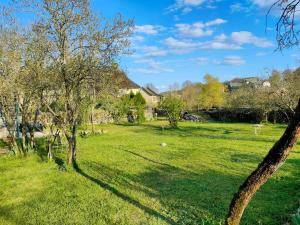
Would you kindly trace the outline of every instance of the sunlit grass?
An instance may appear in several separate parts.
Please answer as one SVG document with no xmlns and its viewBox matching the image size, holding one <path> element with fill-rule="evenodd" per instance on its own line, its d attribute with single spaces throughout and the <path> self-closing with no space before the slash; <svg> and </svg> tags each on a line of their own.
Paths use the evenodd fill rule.
<svg viewBox="0 0 300 225">
<path fill-rule="evenodd" d="M 55 162 L 46 162 L 42 152 L 23 158 L 0 158 L 0 224 L 101 224 L 183 224 L 220 224 L 225 217 L 233 194 L 245 178 L 257 165 L 284 130 L 283 125 L 265 125 L 259 135 L 255 135 L 253 126 L 249 124 L 203 123 L 181 123 L 179 130 L 161 129 L 161 121 L 138 126 L 118 125 L 101 126 L 109 132 L 101 136 L 95 136 L 79 140 L 78 164 L 76 168 L 66 167 L 60 161 L 65 158 L 65 154 L 58 154 Z M 300 146 L 298 145 L 289 158 L 287 162 L 276 174 L 257 194 L 246 211 L 242 224 L 282 224 L 288 221 L 297 208 L 300 197 L 299 187 L 300 181 Z M 161 147 L 162 142 L 167 143 L 167 147 Z"/>
</svg>

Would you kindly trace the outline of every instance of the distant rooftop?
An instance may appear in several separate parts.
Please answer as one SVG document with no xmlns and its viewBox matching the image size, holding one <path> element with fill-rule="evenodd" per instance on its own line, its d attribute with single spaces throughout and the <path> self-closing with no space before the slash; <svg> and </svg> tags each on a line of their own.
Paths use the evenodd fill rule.
<svg viewBox="0 0 300 225">
<path fill-rule="evenodd" d="M 146 92 L 148 95 L 153 96 L 160 96 L 156 91 L 149 87 L 143 87 L 142 90 Z"/>
<path fill-rule="evenodd" d="M 130 79 L 128 77 L 125 73 L 126 72 L 120 71 L 117 78 L 118 79 L 119 87 L 119 88 L 124 89 L 139 89 L 140 87 L 140 86 Z"/>
</svg>

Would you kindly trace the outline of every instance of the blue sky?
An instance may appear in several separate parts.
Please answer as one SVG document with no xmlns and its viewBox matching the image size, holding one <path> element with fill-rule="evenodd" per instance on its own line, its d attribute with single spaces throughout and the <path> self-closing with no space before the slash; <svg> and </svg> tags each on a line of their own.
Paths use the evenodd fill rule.
<svg viewBox="0 0 300 225">
<path fill-rule="evenodd" d="M 268 17 L 268 26 L 266 26 L 266 13 L 270 5 L 275 0 L 249 0 L 241 1 L 219 0 L 91 0 L 93 9 L 96 13 L 101 14 L 108 18 L 112 18 L 118 13 L 122 13 L 126 19 L 134 19 L 136 27 L 132 38 L 132 49 L 135 53 L 120 58 L 120 64 L 131 79 L 141 85 L 152 83 L 161 90 L 165 90 L 171 85 L 175 83 L 181 84 L 185 81 L 202 82 L 205 74 L 209 73 L 224 81 L 238 77 L 257 76 L 266 77 L 268 73 L 275 68 L 280 70 L 296 68 L 299 63 L 300 55 L 297 48 L 280 52 L 276 51 L 275 28 L 276 12 Z M 24 17 L 23 21 L 31 20 Z"/>
<path fill-rule="evenodd" d="M 121 59 L 122 66 L 133 80 L 140 84 L 152 83 L 161 89 L 166 89 L 171 84 L 176 83 L 180 84 L 186 80 L 201 82 L 206 73 L 213 74 L 223 81 L 237 77 L 256 76 L 266 77 L 269 70 L 274 68 L 282 70 L 288 68 L 294 69 L 298 64 L 298 49 L 286 50 L 281 53 L 276 51 L 276 44 L 274 26 L 277 18 L 274 14 L 268 17 L 268 27 L 266 27 L 266 13 L 273 0 L 256 0 L 240 1 L 218 0 L 112 0 L 108 1 L 102 0 L 93 0 L 93 9 L 109 18 L 120 12 L 127 18 L 133 18 L 137 27 L 132 39 L 132 47 L 135 51 L 133 55 Z"/>
</svg>

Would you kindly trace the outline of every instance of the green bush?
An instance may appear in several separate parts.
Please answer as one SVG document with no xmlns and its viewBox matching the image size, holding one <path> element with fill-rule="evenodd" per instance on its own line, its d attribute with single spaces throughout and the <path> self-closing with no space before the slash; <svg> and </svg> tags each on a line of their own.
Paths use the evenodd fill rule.
<svg viewBox="0 0 300 225">
<path fill-rule="evenodd" d="M 168 95 L 170 96 L 165 97 L 163 101 L 162 101 L 160 105 L 160 109 L 165 112 L 167 116 L 171 127 L 173 128 L 177 128 L 178 126 L 178 122 L 180 119 L 180 117 L 184 108 L 184 104 L 181 98 L 177 96 L 173 95 Z"/>
</svg>

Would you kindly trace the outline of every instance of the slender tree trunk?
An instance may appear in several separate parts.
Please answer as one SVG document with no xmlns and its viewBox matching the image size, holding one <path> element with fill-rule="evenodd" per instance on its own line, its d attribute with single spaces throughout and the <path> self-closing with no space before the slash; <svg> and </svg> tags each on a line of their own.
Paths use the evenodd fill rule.
<svg viewBox="0 0 300 225">
<path fill-rule="evenodd" d="M 35 141 L 34 131 L 34 128 L 30 129 L 30 146 L 33 150 L 36 146 Z"/>
<path fill-rule="evenodd" d="M 13 150 L 13 152 L 17 157 L 17 155 L 21 155 L 22 153 L 22 149 L 21 151 L 20 147 L 17 142 L 15 137 L 13 135 L 11 136 L 10 134 L 9 143 L 9 147 L 12 152 Z"/>
<path fill-rule="evenodd" d="M 265 123 L 268 123 L 268 112 L 265 112 Z"/>
<path fill-rule="evenodd" d="M 73 144 L 72 148 L 73 147 L 72 151 L 73 155 L 72 154 L 73 160 L 76 160 L 77 148 L 77 125 L 76 121 L 73 127 L 72 133 L 73 139 Z"/>
<path fill-rule="evenodd" d="M 91 118 L 90 116 L 92 129 L 92 134 L 95 134 L 94 121 L 94 110 L 95 106 L 94 108 L 95 102 L 95 95 L 96 91 L 94 85 L 93 86 L 93 92 L 92 99 L 91 114 Z"/>
<path fill-rule="evenodd" d="M 25 154 L 27 150 L 27 131 L 26 127 L 27 129 L 26 116 L 25 117 L 24 112 L 22 112 L 22 131 L 21 129 L 22 137 L 21 139 L 22 143 L 22 148 L 23 154 Z"/>
<path fill-rule="evenodd" d="M 49 137 L 47 141 L 47 150 L 48 154 L 47 155 L 48 159 L 51 161 L 53 157 L 52 150 L 52 144 L 51 137 Z"/>
<path fill-rule="evenodd" d="M 94 121 L 94 105 L 92 105 L 91 109 L 91 113 L 90 120 L 92 128 L 92 134 L 95 134 Z"/>
<path fill-rule="evenodd" d="M 225 222 L 226 225 L 237 225 L 239 224 L 245 209 L 258 189 L 278 170 L 284 163 L 292 149 L 297 142 L 297 140 L 300 136 L 300 98 L 294 117 L 291 121 L 289 125 L 283 135 L 280 139 L 271 149 L 267 155 L 257 168 L 246 180 L 239 189 L 239 190 L 234 196 L 231 203 L 229 211 L 228 216 Z"/>
<path fill-rule="evenodd" d="M 36 146 L 35 140 L 35 136 L 34 134 L 37 123 L 38 118 L 39 114 L 39 110 L 36 110 L 35 115 L 33 122 L 33 126 L 31 127 L 30 128 L 30 145 L 32 149 L 33 147 L 33 150 Z"/>
<path fill-rule="evenodd" d="M 67 158 L 68 164 L 72 164 L 76 159 L 77 147 L 77 138 L 76 140 L 77 134 L 77 123 L 75 122 L 72 127 L 71 135 L 68 138 L 67 136 L 68 142 L 68 156 Z"/>
<path fill-rule="evenodd" d="M 73 137 L 70 137 L 68 141 L 68 158 L 67 160 L 68 164 L 72 164 L 75 160 L 75 159 L 74 155 L 75 157 L 74 151 L 76 151 L 74 144 L 74 140 Z"/>
</svg>

